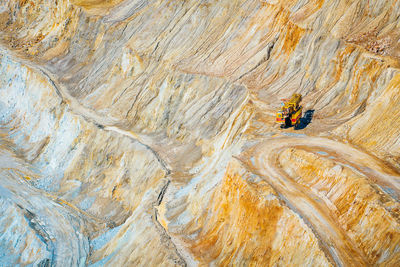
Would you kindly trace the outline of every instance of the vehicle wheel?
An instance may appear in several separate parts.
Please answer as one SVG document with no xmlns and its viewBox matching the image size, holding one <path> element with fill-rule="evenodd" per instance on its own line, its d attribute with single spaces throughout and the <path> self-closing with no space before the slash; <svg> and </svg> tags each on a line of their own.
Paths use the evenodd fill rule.
<svg viewBox="0 0 400 267">
<path fill-rule="evenodd" d="M 289 117 L 285 119 L 285 128 L 288 128 L 292 126 L 291 120 Z"/>
<path fill-rule="evenodd" d="M 301 120 L 299 118 L 296 122 L 294 129 L 297 130 L 299 129 Z"/>
</svg>

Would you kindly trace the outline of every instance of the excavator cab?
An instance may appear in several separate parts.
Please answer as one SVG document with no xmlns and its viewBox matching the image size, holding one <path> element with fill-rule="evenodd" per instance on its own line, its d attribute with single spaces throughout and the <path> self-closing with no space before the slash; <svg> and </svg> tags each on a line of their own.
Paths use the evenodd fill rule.
<svg viewBox="0 0 400 267">
<path fill-rule="evenodd" d="M 292 126 L 296 126 L 295 127 L 296 130 L 300 122 L 300 120 L 302 116 L 302 107 L 300 103 L 302 99 L 302 95 L 300 94 L 293 94 L 291 98 L 289 99 L 282 99 L 282 103 L 280 109 L 276 114 L 276 122 L 280 124 L 282 129 L 283 128 L 287 128 Z"/>
</svg>

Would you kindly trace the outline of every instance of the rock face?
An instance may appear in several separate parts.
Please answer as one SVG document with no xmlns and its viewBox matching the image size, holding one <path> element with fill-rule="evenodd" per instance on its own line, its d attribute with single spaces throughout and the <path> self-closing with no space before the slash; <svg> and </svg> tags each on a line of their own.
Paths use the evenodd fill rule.
<svg viewBox="0 0 400 267">
<path fill-rule="evenodd" d="M 400 266 L 400 139 L 400 2 L 395 0 L 380 1 L 308 0 L 195 1 L 123 0 L 9 0 L 0 3 L 0 208 L 0 265 L 86 266 Z M 281 129 L 273 122 L 280 100 L 296 92 L 303 95 L 304 115 L 299 129 Z"/>
</svg>

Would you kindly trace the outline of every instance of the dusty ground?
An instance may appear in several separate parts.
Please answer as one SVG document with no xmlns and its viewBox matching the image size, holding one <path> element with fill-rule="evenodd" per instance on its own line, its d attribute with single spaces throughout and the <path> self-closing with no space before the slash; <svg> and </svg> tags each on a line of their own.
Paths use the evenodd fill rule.
<svg viewBox="0 0 400 267">
<path fill-rule="evenodd" d="M 400 223 L 399 219 L 400 175 L 400 58 L 399 1 L 292 0 L 240 1 L 146 1 L 12 0 L 0 2 L 0 209 L 5 214 L 0 220 L 0 265 L 8 266 L 34 264 L 62 266 L 340 266 L 398 266 L 400 262 Z M 274 121 L 280 100 L 296 92 L 303 95 L 304 116 L 299 130 L 279 128 Z"/>
</svg>

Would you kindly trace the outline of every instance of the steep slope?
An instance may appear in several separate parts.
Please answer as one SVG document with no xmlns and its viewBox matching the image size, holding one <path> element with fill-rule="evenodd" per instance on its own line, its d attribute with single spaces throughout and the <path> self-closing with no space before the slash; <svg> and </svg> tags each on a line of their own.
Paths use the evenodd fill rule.
<svg viewBox="0 0 400 267">
<path fill-rule="evenodd" d="M 0 221 L 1 237 L 5 245 L 1 247 L 0 262 L 4 265 L 35 263 L 65 265 L 221 265 L 397 266 L 400 261 L 399 203 L 400 183 L 399 89 L 400 85 L 400 2 L 395 0 L 381 1 L 314 0 L 186 1 L 61 0 L 57 1 L 12 0 L 0 3 L 0 98 L 1 156 L 0 161 L 15 162 L 15 167 L 2 167 L 1 209 L 9 212 Z M 288 97 L 295 91 L 304 95 L 303 104 L 307 115 L 300 130 L 280 130 L 273 120 L 281 98 Z M 36 199 L 49 209 L 45 212 L 31 204 Z M 52 237 L 50 242 L 34 235 L 39 232 Z M 69 245 L 63 245 L 61 234 L 71 239 Z M 24 240 L 24 245 L 14 246 L 15 240 Z M 58 247 L 66 248 L 62 255 L 56 251 Z M 39 218 L 40 224 L 32 223 L 31 218 Z"/>
</svg>

